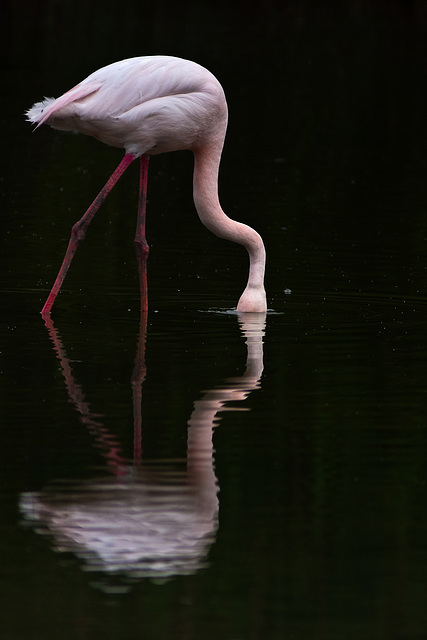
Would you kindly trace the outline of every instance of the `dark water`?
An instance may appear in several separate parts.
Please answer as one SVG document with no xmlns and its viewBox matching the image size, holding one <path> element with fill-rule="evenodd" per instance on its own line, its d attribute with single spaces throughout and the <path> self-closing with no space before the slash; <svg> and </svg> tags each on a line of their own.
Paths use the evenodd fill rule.
<svg viewBox="0 0 427 640">
<path fill-rule="evenodd" d="M 426 9 L 418 2 L 300 2 L 273 3 L 128 3 L 126 10 L 110 3 L 35 4 L 4 3 L 2 19 L 5 92 L 2 105 L 4 152 L 1 159 L 0 282 L 0 489 L 1 493 L 0 548 L 1 638 L 97 638 L 352 639 L 416 640 L 427 637 L 427 370 Z M 224 84 L 230 105 L 230 124 L 221 172 L 221 201 L 228 214 L 257 228 L 266 240 L 268 261 L 266 281 L 270 312 L 247 320 L 232 311 L 245 283 L 247 264 L 243 250 L 212 237 L 198 222 L 191 199 L 192 158 L 184 153 L 155 158 L 150 165 L 148 216 L 150 310 L 140 318 L 137 273 L 133 246 L 138 170 L 132 166 L 100 211 L 76 257 L 47 327 L 39 315 L 64 253 L 71 228 L 122 156 L 93 140 L 43 129 L 33 135 L 20 114 L 42 95 L 58 95 L 97 67 L 125 56 L 166 52 L 195 59 L 212 69 Z M 75 45 L 78 31 L 85 46 Z"/>
</svg>

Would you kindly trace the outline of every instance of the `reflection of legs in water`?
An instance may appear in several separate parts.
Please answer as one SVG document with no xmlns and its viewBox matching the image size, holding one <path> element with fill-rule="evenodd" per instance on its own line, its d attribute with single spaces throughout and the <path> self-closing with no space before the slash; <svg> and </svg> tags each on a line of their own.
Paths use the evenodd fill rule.
<svg viewBox="0 0 427 640">
<path fill-rule="evenodd" d="M 88 403 L 85 399 L 85 395 L 79 383 L 75 380 L 70 363 L 58 332 L 54 325 L 50 316 L 46 316 L 45 322 L 49 335 L 61 364 L 62 371 L 69 397 L 79 414 L 81 422 L 85 425 L 98 444 L 109 468 L 116 475 L 122 475 L 126 467 L 126 458 L 121 454 L 120 447 L 117 441 L 108 430 L 99 420 L 101 416 L 93 413 Z"/>
<path fill-rule="evenodd" d="M 243 401 L 252 390 L 258 388 L 263 369 L 263 338 L 265 326 L 265 313 L 258 314 L 240 314 L 239 321 L 243 335 L 246 337 L 247 351 L 246 369 L 243 376 L 228 379 L 226 385 L 206 392 L 201 399 L 195 402 L 189 425 L 188 436 L 187 467 L 191 477 L 200 463 L 205 468 L 206 461 L 192 452 L 208 452 L 208 457 L 212 458 L 212 430 L 217 420 L 217 415 L 227 402 Z M 99 420 L 99 416 L 94 414 L 86 400 L 83 391 L 73 375 L 70 363 L 58 332 L 50 316 L 44 320 L 59 360 L 70 399 L 78 411 L 81 421 L 95 437 L 109 466 L 116 475 L 122 475 L 127 461 L 120 452 L 120 446 L 115 438 Z M 142 451 L 142 385 L 146 376 L 145 349 L 147 333 L 147 313 L 141 310 L 139 335 L 134 366 L 131 379 L 133 402 L 134 432 L 134 441 L 133 462 L 137 465 L 141 465 Z M 199 428 L 202 423 L 203 429 Z"/>
</svg>

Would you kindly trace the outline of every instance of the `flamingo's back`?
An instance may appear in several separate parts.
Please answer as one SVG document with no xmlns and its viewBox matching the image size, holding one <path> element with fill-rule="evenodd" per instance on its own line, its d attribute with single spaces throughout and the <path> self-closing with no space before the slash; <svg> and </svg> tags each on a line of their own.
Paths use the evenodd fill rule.
<svg viewBox="0 0 427 640">
<path fill-rule="evenodd" d="M 209 138 L 215 138 L 217 143 L 222 144 L 227 123 L 227 105 L 222 87 L 211 73 L 196 63 L 168 56 L 153 56 L 132 58 L 108 65 L 95 72 L 56 100 L 52 98 L 36 104 L 27 113 L 27 119 L 39 126 L 44 123 L 61 130 L 75 130 L 94 137 L 109 145 L 122 148 L 136 156 L 146 153 L 154 154 L 181 149 L 193 149 L 206 143 Z"/>
</svg>

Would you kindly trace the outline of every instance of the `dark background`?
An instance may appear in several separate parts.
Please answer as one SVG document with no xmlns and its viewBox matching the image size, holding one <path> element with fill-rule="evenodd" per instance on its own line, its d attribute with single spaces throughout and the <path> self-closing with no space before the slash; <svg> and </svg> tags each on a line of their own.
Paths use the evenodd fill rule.
<svg viewBox="0 0 427 640">
<path fill-rule="evenodd" d="M 0 161 L 0 489 L 4 507 L 0 531 L 3 638 L 213 638 L 236 639 L 281 638 L 419 640 L 427 636 L 426 392 L 427 176 L 427 4 L 420 0 L 163 2 L 17 1 L 3 0 L 0 11 L 2 153 Z M 252 393 L 242 407 L 251 410 L 225 413 L 215 434 L 216 472 L 220 489 L 220 528 L 206 571 L 159 585 L 143 579 L 127 595 L 105 594 L 77 558 L 53 553 L 50 539 L 22 526 L 18 496 L 56 481 L 95 476 L 104 463 L 68 399 L 60 367 L 39 313 L 62 260 L 71 228 L 120 160 L 122 154 L 91 139 L 42 128 L 33 134 L 22 113 L 43 96 L 58 96 L 99 67 L 128 56 L 166 54 L 190 58 L 209 68 L 223 84 L 231 113 L 220 175 L 220 198 L 227 214 L 256 227 L 265 240 L 268 258 L 266 280 L 269 307 L 265 343 L 265 369 L 261 390 Z M 147 378 L 143 386 L 144 454 L 152 459 L 185 457 L 187 420 L 197 397 L 245 370 L 245 345 L 234 316 L 223 311 L 234 307 L 247 278 L 247 260 L 240 248 L 212 237 L 197 220 L 191 197 L 192 154 L 176 153 L 150 161 L 147 237 L 150 244 Z M 87 400 L 129 454 L 132 448 L 132 404 L 130 382 L 138 334 L 139 300 L 133 242 L 137 194 L 137 168 L 131 167 L 100 211 L 76 257 L 52 314 Z"/>
</svg>

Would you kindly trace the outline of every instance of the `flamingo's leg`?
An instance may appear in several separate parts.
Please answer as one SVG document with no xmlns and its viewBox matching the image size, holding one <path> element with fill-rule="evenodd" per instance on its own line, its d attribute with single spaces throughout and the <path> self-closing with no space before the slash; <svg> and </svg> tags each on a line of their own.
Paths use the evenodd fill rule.
<svg viewBox="0 0 427 640">
<path fill-rule="evenodd" d="M 135 244 L 138 266 L 140 287 L 141 309 L 144 312 L 148 310 L 147 266 L 147 262 L 149 249 L 145 234 L 146 211 L 148 170 L 149 158 L 148 154 L 140 156 L 140 176 L 139 195 L 137 221 L 135 240 Z"/>
<path fill-rule="evenodd" d="M 126 154 L 105 185 L 80 220 L 73 226 L 70 239 L 64 259 L 54 284 L 46 302 L 41 312 L 42 316 L 48 315 L 60 290 L 77 248 L 84 238 L 88 227 L 95 214 L 102 204 L 114 186 L 127 168 L 135 158 L 133 154 Z"/>
</svg>

